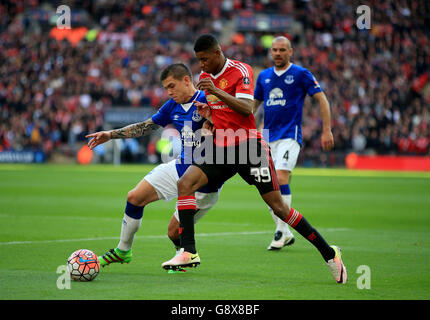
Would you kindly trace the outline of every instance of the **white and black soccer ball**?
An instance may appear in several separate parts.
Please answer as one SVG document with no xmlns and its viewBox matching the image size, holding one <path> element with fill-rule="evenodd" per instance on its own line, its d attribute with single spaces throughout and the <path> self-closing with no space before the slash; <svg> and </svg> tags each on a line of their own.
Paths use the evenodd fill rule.
<svg viewBox="0 0 430 320">
<path fill-rule="evenodd" d="M 71 278 L 76 281 L 91 281 L 95 279 L 98 274 L 100 269 L 100 265 L 99 260 L 96 254 L 90 250 L 86 249 L 79 249 L 72 253 L 69 257 L 67 263 L 67 267 L 70 274 Z"/>
</svg>

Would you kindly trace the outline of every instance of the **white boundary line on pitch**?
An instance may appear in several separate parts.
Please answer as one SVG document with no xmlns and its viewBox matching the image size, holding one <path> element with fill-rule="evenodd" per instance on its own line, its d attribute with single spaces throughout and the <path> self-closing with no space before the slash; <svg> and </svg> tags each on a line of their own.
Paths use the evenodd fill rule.
<svg viewBox="0 0 430 320">
<path fill-rule="evenodd" d="M 38 244 L 60 243 L 69 242 L 91 241 L 110 240 L 119 240 L 119 237 L 100 237 L 98 238 L 91 238 L 69 239 L 40 240 L 18 241 L 0 242 L 0 246 L 13 245 Z M 225 236 L 248 235 L 269 234 L 274 232 L 272 231 L 252 231 L 248 232 L 232 232 L 210 233 L 200 233 L 196 234 L 196 237 L 202 237 Z M 135 239 L 162 239 L 167 238 L 167 235 L 149 235 L 145 236 L 136 236 Z M 351 229 L 345 228 L 321 228 L 322 231 L 327 232 L 347 231 Z"/>
<path fill-rule="evenodd" d="M 37 219 L 45 219 L 74 220 L 78 221 L 91 219 L 99 221 L 112 221 L 122 223 L 123 216 L 119 217 L 98 217 L 92 216 L 88 217 L 84 216 L 67 216 L 59 215 L 61 216 L 49 215 L 17 215 L 6 213 L 4 214 L 0 213 L 0 219 L 5 218 L 5 219 L 10 218 L 21 218 L 26 219 L 30 218 Z M 199 224 L 209 224 L 226 225 L 245 226 L 243 227 L 249 226 L 254 225 L 250 223 L 232 222 L 211 221 L 209 222 L 203 221 L 199 221 Z M 144 216 L 143 221 L 148 222 L 146 221 L 155 222 L 161 222 L 166 223 L 166 219 L 153 219 L 152 217 L 146 218 Z"/>
</svg>

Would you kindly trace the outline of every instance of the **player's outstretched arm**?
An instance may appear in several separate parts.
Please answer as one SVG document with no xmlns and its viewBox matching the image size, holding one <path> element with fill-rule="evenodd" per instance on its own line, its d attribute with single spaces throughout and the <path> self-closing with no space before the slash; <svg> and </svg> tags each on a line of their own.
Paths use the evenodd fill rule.
<svg viewBox="0 0 430 320">
<path fill-rule="evenodd" d="M 319 91 L 312 96 L 318 101 L 320 109 L 320 113 L 322 121 L 322 125 L 321 144 L 324 151 L 330 151 L 334 146 L 334 140 L 331 129 L 331 116 L 329 103 L 324 93 Z"/>
<path fill-rule="evenodd" d="M 158 128 L 159 126 L 152 121 L 152 119 L 149 119 L 143 122 L 132 124 L 122 128 L 110 131 L 111 135 L 111 139 L 133 138 L 148 134 L 152 132 L 153 130 Z"/>
<path fill-rule="evenodd" d="M 151 118 L 143 122 L 132 124 L 122 128 L 108 131 L 102 131 L 86 135 L 86 138 L 91 138 L 87 145 L 91 148 L 89 149 L 94 149 L 95 147 L 112 139 L 133 138 L 148 134 L 152 132 L 152 131 L 160 126 L 154 123 Z"/>
</svg>

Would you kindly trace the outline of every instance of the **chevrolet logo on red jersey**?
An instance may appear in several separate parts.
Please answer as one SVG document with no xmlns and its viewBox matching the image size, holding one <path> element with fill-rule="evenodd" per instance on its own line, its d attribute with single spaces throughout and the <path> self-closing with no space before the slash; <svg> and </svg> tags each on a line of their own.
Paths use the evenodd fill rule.
<svg viewBox="0 0 430 320">
<path fill-rule="evenodd" d="M 211 104 L 216 104 L 222 101 L 216 96 L 211 94 L 206 96 L 206 100 Z"/>
<path fill-rule="evenodd" d="M 227 108 L 227 105 L 216 96 L 214 95 L 210 95 L 206 96 L 206 100 L 207 100 L 209 105 L 211 108 L 212 109 L 222 109 Z"/>
</svg>

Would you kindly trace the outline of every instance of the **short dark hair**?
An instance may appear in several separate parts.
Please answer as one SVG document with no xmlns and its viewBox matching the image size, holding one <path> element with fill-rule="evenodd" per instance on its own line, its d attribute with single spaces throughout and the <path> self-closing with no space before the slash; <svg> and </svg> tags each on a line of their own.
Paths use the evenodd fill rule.
<svg viewBox="0 0 430 320">
<path fill-rule="evenodd" d="M 205 51 L 210 49 L 214 49 L 219 46 L 219 43 L 215 36 L 211 34 L 204 34 L 200 36 L 199 36 L 194 45 L 194 51 L 197 52 Z"/>
<path fill-rule="evenodd" d="M 187 66 L 185 64 L 181 63 L 176 63 L 168 66 L 161 72 L 160 81 L 164 81 L 167 77 L 172 76 L 174 79 L 181 80 L 186 76 L 189 76 L 191 81 L 192 80 L 192 76 L 191 72 Z"/>
</svg>

